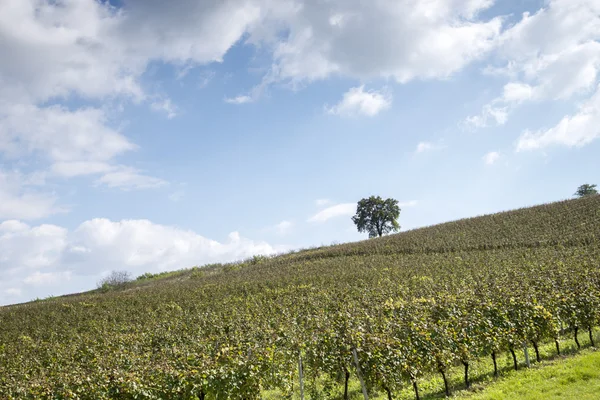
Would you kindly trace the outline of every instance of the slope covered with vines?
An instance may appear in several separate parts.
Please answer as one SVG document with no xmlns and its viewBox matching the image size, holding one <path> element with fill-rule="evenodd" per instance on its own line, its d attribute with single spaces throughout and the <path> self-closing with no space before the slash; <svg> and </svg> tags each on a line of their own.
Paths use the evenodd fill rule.
<svg viewBox="0 0 600 400">
<path fill-rule="evenodd" d="M 161 282 L 128 290 L 97 293 L 0 308 L 0 399 L 192 399 L 259 398 L 264 390 L 275 389 L 288 396 L 300 392 L 300 363 L 305 385 L 317 378 L 344 388 L 351 376 L 361 376 L 366 391 L 384 391 L 391 399 L 402 387 L 412 387 L 418 397 L 419 381 L 426 373 L 444 376 L 450 367 L 461 366 L 468 387 L 471 361 L 484 356 L 494 361 L 500 352 L 514 352 L 528 342 L 534 355 L 540 342 L 553 341 L 559 353 L 563 340 L 576 340 L 577 333 L 588 332 L 600 324 L 600 195 L 440 225 L 379 239 L 304 252 L 197 273 L 175 282 Z"/>
</svg>

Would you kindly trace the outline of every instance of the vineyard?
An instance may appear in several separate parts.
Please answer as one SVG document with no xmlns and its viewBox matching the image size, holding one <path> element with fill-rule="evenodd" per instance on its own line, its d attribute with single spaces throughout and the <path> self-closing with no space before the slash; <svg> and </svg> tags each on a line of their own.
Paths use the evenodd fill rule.
<svg viewBox="0 0 600 400">
<path fill-rule="evenodd" d="M 282 398 L 348 398 L 348 382 L 358 380 L 365 396 L 381 392 L 390 400 L 409 387 L 418 400 L 423 394 L 420 384 L 426 376 L 441 376 L 440 392 L 450 394 L 449 371 L 460 368 L 464 388 L 471 385 L 473 364 L 483 358 L 489 361 L 495 375 L 501 374 L 499 354 L 509 354 L 514 369 L 518 368 L 525 344 L 531 351 L 532 362 L 540 361 L 540 346 L 551 343 L 554 354 L 560 354 L 567 342 L 578 346 L 583 333 L 594 346 L 593 330 L 600 325 L 600 195 L 447 223 L 362 242 L 308 250 L 271 258 L 258 257 L 246 262 L 193 270 L 174 279 L 160 279 L 103 293 L 97 292 L 0 308 L 0 399 L 257 399 L 268 391 Z"/>
</svg>

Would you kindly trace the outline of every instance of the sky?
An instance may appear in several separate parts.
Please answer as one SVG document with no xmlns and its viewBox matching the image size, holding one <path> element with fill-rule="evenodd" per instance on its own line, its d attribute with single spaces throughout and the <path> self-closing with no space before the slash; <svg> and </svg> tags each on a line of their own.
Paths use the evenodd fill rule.
<svg viewBox="0 0 600 400">
<path fill-rule="evenodd" d="M 400 201 L 402 230 L 473 216 L 570 198 L 581 183 L 600 183 L 600 0 L 171 0 L 2 0 L 0 10 L 0 305 L 88 290 L 112 270 L 128 270 L 133 276 L 310 247 L 366 239 L 351 222 L 358 200 L 375 194 Z"/>
</svg>

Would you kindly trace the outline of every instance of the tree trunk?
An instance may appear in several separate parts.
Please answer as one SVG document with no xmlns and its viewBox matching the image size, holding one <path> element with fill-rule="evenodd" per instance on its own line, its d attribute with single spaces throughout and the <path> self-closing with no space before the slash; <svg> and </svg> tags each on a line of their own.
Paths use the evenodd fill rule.
<svg viewBox="0 0 600 400">
<path fill-rule="evenodd" d="M 497 367 L 496 354 L 494 350 L 491 355 L 492 357 L 494 368 L 494 377 L 497 378 L 498 376 L 498 371 Z"/>
<path fill-rule="evenodd" d="M 588 331 L 590 342 L 592 347 L 595 347 L 595 343 L 594 343 L 592 327 L 590 326 L 588 327 Z"/>
<path fill-rule="evenodd" d="M 518 364 L 517 360 L 516 355 L 513 348 L 511 346 L 509 349 L 512 355 L 514 365 L 514 369 L 517 370 L 518 370 Z"/>
<path fill-rule="evenodd" d="M 441 374 L 443 378 L 445 390 L 445 394 L 448 398 L 450 395 L 450 391 L 446 375 L 444 370 L 440 368 L 439 371 Z"/>
<path fill-rule="evenodd" d="M 413 387 L 415 394 L 415 396 L 416 400 L 420 400 L 420 398 L 417 381 L 416 380 L 415 378 L 411 377 L 411 379 Z"/>
<path fill-rule="evenodd" d="M 560 348 L 559 340 L 557 339 L 555 339 L 555 343 L 557 352 L 558 357 L 559 356 L 561 355 Z"/>
<path fill-rule="evenodd" d="M 204 390 L 201 390 L 199 395 L 199 399 L 202 400 L 206 399 L 205 398 L 205 395 Z"/>
<path fill-rule="evenodd" d="M 533 341 L 531 341 L 535 351 L 536 357 L 536 361 L 539 363 L 541 361 L 540 357 L 539 350 L 537 342 L 532 340 Z"/>
<path fill-rule="evenodd" d="M 468 376 L 469 363 L 463 361 L 464 369 L 464 379 L 466 388 L 468 389 L 470 388 L 470 384 Z"/>
<path fill-rule="evenodd" d="M 393 400 L 392 395 L 390 390 L 387 386 L 385 387 L 384 388 L 385 392 L 386 390 L 388 400 Z"/>
<path fill-rule="evenodd" d="M 359 380 L 360 381 L 363 394 L 364 400 L 368 400 L 368 394 L 367 390 L 362 374 L 360 367 L 358 356 L 356 350 L 356 348 L 353 348 L 352 351 L 353 357 L 355 362 L 356 370 Z"/>
<path fill-rule="evenodd" d="M 344 393 L 344 400 L 348 400 L 348 387 L 350 375 L 350 373 L 347 368 L 344 368 L 345 374 Z"/>
<path fill-rule="evenodd" d="M 575 326 L 574 331 L 574 339 L 576 343 L 578 349 L 582 348 L 578 340 L 578 326 Z"/>
<path fill-rule="evenodd" d="M 299 355 L 298 362 L 299 378 L 300 396 L 301 400 L 304 400 L 304 391 L 303 372 L 303 368 L 301 354 L 300 352 Z"/>
</svg>

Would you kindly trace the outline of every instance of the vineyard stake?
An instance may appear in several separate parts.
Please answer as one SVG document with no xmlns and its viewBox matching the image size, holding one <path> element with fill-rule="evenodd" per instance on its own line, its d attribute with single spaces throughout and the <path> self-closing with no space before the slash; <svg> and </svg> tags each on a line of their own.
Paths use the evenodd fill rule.
<svg viewBox="0 0 600 400">
<path fill-rule="evenodd" d="M 300 392 L 300 396 L 301 400 L 304 400 L 304 390 L 303 379 L 303 375 L 302 360 L 300 352 L 299 355 L 298 363 L 299 373 L 299 378 Z"/>
<path fill-rule="evenodd" d="M 526 363 L 526 364 L 529 369 L 530 365 L 530 362 L 527 345 L 526 342 L 523 342 L 523 347 Z"/>
<path fill-rule="evenodd" d="M 359 380 L 360 381 L 363 394 L 365 400 L 368 400 L 368 395 L 360 367 L 358 358 L 357 353 L 355 348 L 353 348 L 352 351 L 355 363 L 357 369 L 357 373 Z"/>
</svg>

